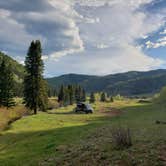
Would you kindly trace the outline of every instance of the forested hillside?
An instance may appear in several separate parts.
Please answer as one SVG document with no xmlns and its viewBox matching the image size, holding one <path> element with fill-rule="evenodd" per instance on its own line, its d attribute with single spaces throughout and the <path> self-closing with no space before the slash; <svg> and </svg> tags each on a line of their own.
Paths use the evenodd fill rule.
<svg viewBox="0 0 166 166">
<path fill-rule="evenodd" d="M 78 84 L 85 88 L 87 92 L 95 91 L 94 92 L 100 91 L 104 91 L 111 94 L 115 95 L 118 94 L 130 96 L 131 95 L 152 94 L 153 94 L 159 91 L 162 87 L 166 85 L 166 70 L 160 69 L 161 70 L 156 70 L 145 72 L 136 72 L 136 71 L 104 76 L 92 76 L 84 75 L 70 74 L 52 78 L 47 79 L 48 82 L 50 86 L 58 88 L 61 84 L 67 85 L 68 84 Z"/>
<path fill-rule="evenodd" d="M 24 75 L 24 66 L 18 63 L 18 62 L 7 55 L 3 54 L 5 53 L 0 52 L 0 64 L 2 60 L 3 57 L 4 59 L 4 56 L 11 65 L 12 70 L 16 76 L 20 79 L 23 79 Z"/>
<path fill-rule="evenodd" d="M 3 54 L 5 53 L 0 52 L 0 65 L 1 63 L 3 58 L 5 58 L 7 62 L 11 65 L 11 70 L 13 71 L 14 75 L 14 82 L 15 80 L 14 89 L 14 94 L 15 96 L 19 96 L 23 94 L 22 93 L 23 85 L 22 84 L 24 76 L 24 66 L 18 63 L 18 62 L 7 55 Z"/>
<path fill-rule="evenodd" d="M 111 75 L 101 76 L 92 76 L 88 75 L 72 74 L 63 75 L 61 76 L 47 79 L 49 86 L 55 88 L 59 88 L 62 84 L 65 85 L 77 84 L 83 87 L 88 92 L 99 92 L 104 91 L 112 95 L 114 95 L 119 94 L 128 96 L 135 95 L 149 94 L 153 94 L 161 90 L 162 87 L 166 85 L 166 70 L 162 69 L 158 69 L 160 70 L 156 70 L 145 72 L 140 72 L 132 71 L 130 72 Z M 4 56 L 11 65 L 13 73 L 14 71 L 15 87 L 15 94 L 18 95 L 22 93 L 22 83 L 24 75 L 24 66 L 20 64 L 16 61 L 14 60 L 10 57 L 0 52 L 0 64 L 2 59 Z"/>
</svg>

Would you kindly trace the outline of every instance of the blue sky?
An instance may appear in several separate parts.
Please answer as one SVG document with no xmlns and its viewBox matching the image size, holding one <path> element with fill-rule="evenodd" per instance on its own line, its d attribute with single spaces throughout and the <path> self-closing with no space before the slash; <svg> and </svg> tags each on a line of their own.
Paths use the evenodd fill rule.
<svg viewBox="0 0 166 166">
<path fill-rule="evenodd" d="M 90 74 L 97 75 L 103 75 L 134 70 L 143 71 L 160 68 L 166 68 L 166 0 L 34 0 L 6 0 L 4 1 L 0 0 L 0 50 L 8 54 L 21 63 L 23 63 L 29 45 L 32 40 L 40 39 L 43 47 L 43 59 L 45 63 L 45 75 L 48 77 L 70 73 Z"/>
</svg>

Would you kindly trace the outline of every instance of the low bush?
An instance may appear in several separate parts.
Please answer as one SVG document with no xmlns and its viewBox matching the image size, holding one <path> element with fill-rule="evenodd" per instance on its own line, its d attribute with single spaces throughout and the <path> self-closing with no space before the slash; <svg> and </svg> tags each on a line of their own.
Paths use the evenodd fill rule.
<svg viewBox="0 0 166 166">
<path fill-rule="evenodd" d="M 163 87 L 160 92 L 160 93 L 154 96 L 153 101 L 153 102 L 158 104 L 163 105 L 165 106 L 166 104 L 166 87 Z"/>
<path fill-rule="evenodd" d="M 50 110 L 55 109 L 59 107 L 59 103 L 55 100 L 57 99 L 49 99 L 48 106 L 49 111 Z"/>
<path fill-rule="evenodd" d="M 112 132 L 112 136 L 113 142 L 115 146 L 116 149 L 120 149 L 129 148 L 131 145 L 132 147 L 132 142 L 131 133 L 129 128 L 125 129 L 126 128 L 118 127 L 120 128 L 113 129 Z"/>
</svg>

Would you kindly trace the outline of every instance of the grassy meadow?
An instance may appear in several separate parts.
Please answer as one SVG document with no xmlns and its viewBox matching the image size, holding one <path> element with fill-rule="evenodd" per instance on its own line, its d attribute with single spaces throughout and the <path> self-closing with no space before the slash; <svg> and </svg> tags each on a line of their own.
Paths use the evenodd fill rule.
<svg viewBox="0 0 166 166">
<path fill-rule="evenodd" d="M 46 113 L 41 112 L 36 115 L 26 116 L 12 123 L 8 129 L 0 132 L 0 165 L 7 166 L 13 166 L 60 165 L 120 165 L 143 165 L 147 166 L 152 165 L 162 165 L 166 164 L 166 131 L 165 129 L 166 125 L 162 124 L 155 124 L 156 120 L 165 121 L 166 108 L 160 105 L 156 105 L 151 103 L 140 103 L 136 100 L 122 99 L 124 100 L 117 100 L 113 103 L 102 103 L 98 102 L 93 105 L 95 110 L 94 114 L 75 114 L 73 111 L 74 106 L 70 106 L 51 110 Z M 130 128 L 132 136 L 132 140 L 133 146 L 127 149 L 118 150 L 114 146 L 112 139 L 111 130 L 119 127 Z M 0 113 L 0 120 L 4 119 L 1 111 Z"/>
</svg>

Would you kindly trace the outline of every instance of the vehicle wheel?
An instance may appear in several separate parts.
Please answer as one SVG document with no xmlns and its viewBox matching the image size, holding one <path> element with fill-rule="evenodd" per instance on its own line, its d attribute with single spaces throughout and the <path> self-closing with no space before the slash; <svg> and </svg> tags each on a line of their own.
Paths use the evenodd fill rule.
<svg viewBox="0 0 166 166">
<path fill-rule="evenodd" d="M 92 114 L 92 110 L 90 110 L 87 112 Z"/>
</svg>

